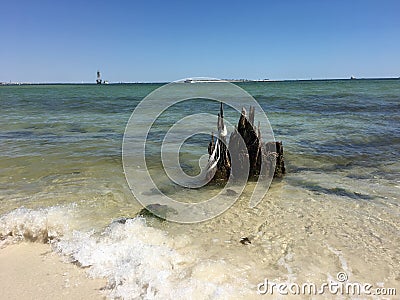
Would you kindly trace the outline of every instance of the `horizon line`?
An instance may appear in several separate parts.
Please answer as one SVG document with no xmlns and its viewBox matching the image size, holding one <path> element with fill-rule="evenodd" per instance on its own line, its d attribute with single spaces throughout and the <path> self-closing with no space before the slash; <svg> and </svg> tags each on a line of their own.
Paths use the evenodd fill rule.
<svg viewBox="0 0 400 300">
<path fill-rule="evenodd" d="M 221 81 L 237 83 L 264 82 L 282 82 L 305 81 L 323 81 L 346 80 L 393 80 L 400 79 L 400 77 L 362 77 L 358 78 L 351 76 L 352 77 L 330 78 L 319 78 L 297 79 L 235 79 L 220 79 Z M 59 84 L 92 85 L 97 85 L 95 81 L 91 81 L 83 82 L 85 81 L 77 82 L 45 82 L 16 82 L 8 81 L 10 82 L 0 81 L 0 85 L 42 85 L 49 84 L 54 85 Z M 109 82 L 100 85 L 104 85 L 131 84 L 163 84 L 175 82 L 181 82 L 184 80 L 179 80 L 177 81 L 123 81 Z M 186 78 L 196 81 L 196 77 L 191 78 Z M 208 83 L 205 80 L 204 83 Z"/>
</svg>

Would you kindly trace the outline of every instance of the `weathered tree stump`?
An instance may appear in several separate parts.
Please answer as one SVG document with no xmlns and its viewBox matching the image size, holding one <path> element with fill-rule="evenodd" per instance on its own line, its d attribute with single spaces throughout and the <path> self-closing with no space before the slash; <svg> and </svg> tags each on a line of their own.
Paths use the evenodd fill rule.
<svg viewBox="0 0 400 300">
<path fill-rule="evenodd" d="M 212 133 L 211 141 L 208 147 L 209 159 L 210 164 L 209 169 L 210 171 L 216 168 L 216 171 L 212 179 L 218 181 L 225 181 L 229 178 L 231 170 L 231 161 L 229 153 L 226 144 L 227 129 L 224 123 L 223 108 L 221 102 L 220 112 L 218 115 L 217 127 L 219 136 L 214 138 L 214 134 Z"/>
<path fill-rule="evenodd" d="M 248 180 L 257 180 L 261 175 L 272 176 L 280 179 L 285 173 L 283 150 L 282 142 L 270 142 L 264 143 L 261 138 L 260 123 L 257 129 L 254 125 L 254 107 L 250 107 L 248 117 L 246 110 L 243 108 L 237 127 L 230 135 L 228 147 L 226 139 L 227 133 L 226 127 L 224 123 L 223 106 L 221 102 L 220 110 L 218 117 L 218 136 L 216 137 L 212 134 L 211 141 L 208 147 L 209 159 L 209 178 L 213 182 L 224 182 L 228 180 L 230 176 L 243 179 L 244 177 Z M 263 171 L 262 167 L 266 168 Z"/>
</svg>

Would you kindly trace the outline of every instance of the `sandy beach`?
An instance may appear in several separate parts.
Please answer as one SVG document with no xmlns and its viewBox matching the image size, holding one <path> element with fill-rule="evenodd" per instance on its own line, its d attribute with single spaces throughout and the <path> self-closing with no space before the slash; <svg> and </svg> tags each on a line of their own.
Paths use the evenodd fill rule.
<svg viewBox="0 0 400 300">
<path fill-rule="evenodd" d="M 97 279 L 89 279 L 86 275 L 84 270 L 72 264 L 63 262 L 61 257 L 52 251 L 50 245 L 35 243 L 27 243 L 23 243 L 10 245 L 4 248 L 0 249 L 0 289 L 2 294 L 1 299 L 105 299 L 105 297 L 101 292 L 101 288 L 105 286 L 107 280 Z"/>
</svg>

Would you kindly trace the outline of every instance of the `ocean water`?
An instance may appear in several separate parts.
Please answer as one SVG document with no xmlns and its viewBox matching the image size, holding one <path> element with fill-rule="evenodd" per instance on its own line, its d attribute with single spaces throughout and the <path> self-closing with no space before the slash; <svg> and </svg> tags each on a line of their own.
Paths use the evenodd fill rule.
<svg viewBox="0 0 400 300">
<path fill-rule="evenodd" d="M 314 283 L 318 285 L 337 279 L 338 272 L 346 273 L 349 282 L 367 283 L 375 287 L 396 288 L 400 290 L 400 80 L 334 80 L 318 81 L 241 83 L 237 84 L 254 97 L 267 114 L 276 139 L 283 142 L 287 174 L 282 180 L 275 180 L 263 200 L 254 208 L 249 208 L 249 199 L 255 183 L 250 182 L 233 206 L 220 216 L 198 224 L 182 224 L 135 217 L 142 207 L 131 193 L 123 172 L 121 153 L 124 130 L 132 112 L 142 99 L 161 84 L 101 85 L 37 85 L 0 86 L 0 242 L 3 246 L 22 239 L 39 242 L 51 241 L 54 250 L 87 269 L 90 276 L 108 278 L 108 284 L 104 292 L 109 297 L 160 299 L 257 298 L 257 285 L 267 279 L 274 283 Z M 157 154 L 158 143 L 170 125 L 187 115 L 204 112 L 218 114 L 218 102 L 197 99 L 171 107 L 162 114 L 149 135 L 148 166 L 155 179 L 162 170 Z M 182 166 L 188 173 L 195 174 L 199 171 L 198 159 L 207 152 L 209 136 L 201 135 L 186 141 L 180 154 Z M 161 182 L 163 192 L 189 202 L 218 193 L 218 186 L 189 190 Z M 240 115 L 227 110 L 225 117 L 235 123 Z M 241 237 L 248 237 L 252 244 L 240 244 Z"/>
</svg>

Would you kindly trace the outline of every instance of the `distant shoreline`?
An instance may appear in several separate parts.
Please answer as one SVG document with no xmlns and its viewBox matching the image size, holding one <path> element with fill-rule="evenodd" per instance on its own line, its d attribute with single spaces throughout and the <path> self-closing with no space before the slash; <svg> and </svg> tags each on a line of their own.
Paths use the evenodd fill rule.
<svg viewBox="0 0 400 300">
<path fill-rule="evenodd" d="M 287 79 L 277 80 L 269 79 L 259 80 L 237 79 L 221 79 L 220 82 L 243 83 L 265 83 L 288 82 L 297 82 L 332 81 L 348 81 L 371 80 L 399 80 L 400 77 L 393 77 L 371 78 L 355 78 L 342 78 L 320 79 Z M 74 82 L 0 82 L 0 86 L 6 86 L 39 85 L 97 85 L 96 82 L 80 82 L 82 83 Z M 112 82 L 103 85 L 123 85 L 146 84 L 166 84 L 172 82 L 158 82 Z M 184 83 L 216 83 L 220 81 L 216 80 L 198 80 L 190 80 L 191 82 L 181 82 Z"/>
</svg>

